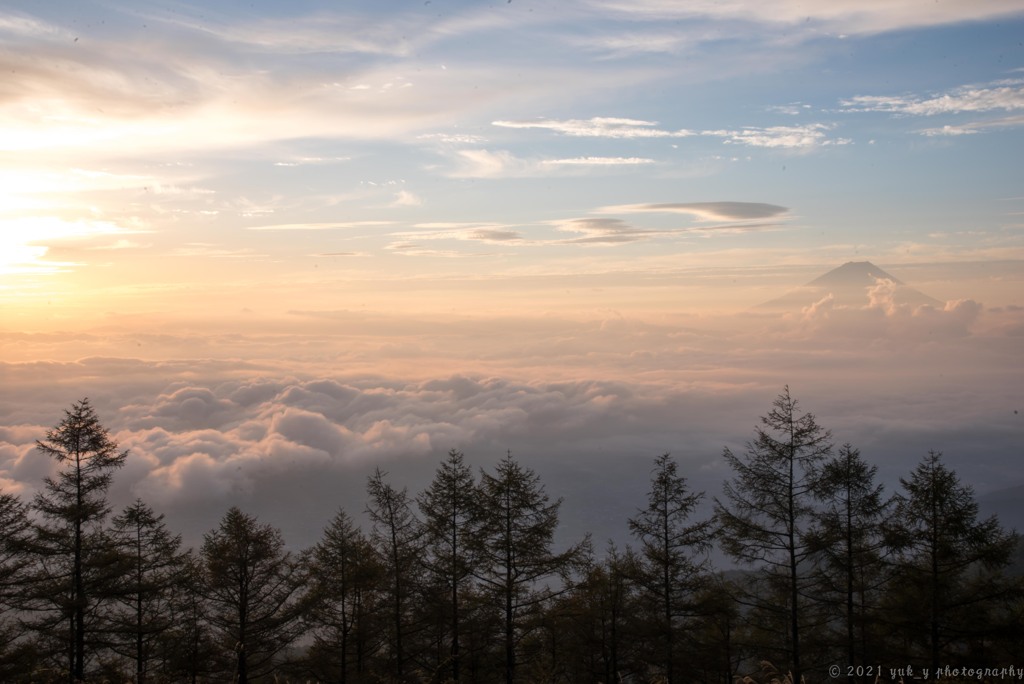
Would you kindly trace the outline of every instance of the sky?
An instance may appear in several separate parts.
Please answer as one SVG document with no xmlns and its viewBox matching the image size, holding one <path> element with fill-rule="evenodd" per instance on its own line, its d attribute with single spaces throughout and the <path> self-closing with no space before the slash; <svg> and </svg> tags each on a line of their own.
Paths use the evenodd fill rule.
<svg viewBox="0 0 1024 684">
<path fill-rule="evenodd" d="M 9 0 L 0 17 L 0 488 L 30 496 L 50 467 L 32 446 L 72 402 L 88 395 L 131 458 L 111 492 L 118 505 L 142 495 L 196 540 L 233 503 L 265 516 L 299 544 L 312 541 L 339 505 L 359 514 L 366 475 L 379 465 L 400 485 L 421 488 L 447 450 L 460 447 L 472 464 L 486 468 L 509 450 L 540 473 L 553 497 L 564 496 L 567 529 L 621 538 L 645 491 L 653 458 L 670 450 L 694 486 L 714 496 L 723 478 L 722 448 L 740 449 L 784 385 L 842 442 L 854 442 L 892 490 L 918 459 L 937 448 L 979 493 L 1024 483 L 1024 365 L 1019 354 L 1024 333 L 1024 7 L 1015 0 L 843 0 L 813 4 L 791 0 L 404 2 L 28 2 Z M 756 307 L 848 261 L 868 260 L 944 304 L 910 309 L 873 289 L 858 308 L 826 300 L 792 311 L 768 313 Z"/>
</svg>

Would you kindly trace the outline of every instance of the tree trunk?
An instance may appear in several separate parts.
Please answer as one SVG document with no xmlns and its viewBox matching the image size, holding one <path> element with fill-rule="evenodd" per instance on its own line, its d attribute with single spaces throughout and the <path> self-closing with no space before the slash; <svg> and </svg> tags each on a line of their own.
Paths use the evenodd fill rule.
<svg viewBox="0 0 1024 684">
<path fill-rule="evenodd" d="M 80 454 L 76 451 L 76 510 L 74 524 L 74 556 L 73 565 L 74 599 L 73 603 L 74 619 L 74 656 L 72 681 L 79 681 L 84 682 L 84 661 L 85 639 L 84 627 L 85 597 L 83 570 L 82 525 L 82 511 L 83 507 L 81 465 Z"/>
<path fill-rule="evenodd" d="M 789 501 L 788 537 L 790 573 L 790 626 L 792 645 L 792 675 L 794 684 L 802 684 L 801 677 L 800 647 L 799 632 L 799 606 L 798 563 L 796 555 L 796 541 L 795 530 L 796 526 L 795 481 L 794 463 L 796 454 L 790 453 L 789 462 L 789 489 L 788 493 Z M 791 445 L 795 442 L 791 427 Z"/>
</svg>

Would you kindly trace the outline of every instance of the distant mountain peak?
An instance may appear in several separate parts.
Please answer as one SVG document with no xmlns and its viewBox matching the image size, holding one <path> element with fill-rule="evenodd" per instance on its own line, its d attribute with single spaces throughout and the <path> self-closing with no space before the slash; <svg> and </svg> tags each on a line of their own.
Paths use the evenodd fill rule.
<svg viewBox="0 0 1024 684">
<path fill-rule="evenodd" d="M 907 285 L 870 261 L 849 261 L 779 298 L 761 304 L 758 308 L 797 310 L 810 306 L 830 296 L 836 306 L 865 307 L 871 303 L 871 291 L 882 283 L 888 282 L 892 284 L 891 296 L 894 303 L 898 305 L 920 306 L 925 305 L 941 307 L 941 302 Z"/>
<path fill-rule="evenodd" d="M 888 280 L 898 285 L 904 285 L 901 281 L 869 261 L 854 262 L 850 261 L 826 273 L 807 284 L 809 286 L 854 285 L 874 286 L 880 280 Z"/>
</svg>

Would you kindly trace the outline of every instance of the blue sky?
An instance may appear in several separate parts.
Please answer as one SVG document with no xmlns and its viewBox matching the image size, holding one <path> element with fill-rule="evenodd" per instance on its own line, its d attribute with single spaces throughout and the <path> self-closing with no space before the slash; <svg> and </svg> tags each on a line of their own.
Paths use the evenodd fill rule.
<svg viewBox="0 0 1024 684">
<path fill-rule="evenodd" d="M 720 481 L 719 447 L 736 443 L 785 383 L 880 457 L 893 459 L 890 481 L 930 448 L 952 444 L 982 490 L 1024 478 L 1007 455 L 1019 453 L 1019 352 L 1024 284 L 1024 8 L 1016 0 L 636 1 L 335 3 L 13 2 L 0 12 L 0 348 L 6 380 L 24 399 L 3 403 L 9 432 L 0 434 L 0 484 L 15 490 L 34 487 L 39 467 L 28 465 L 36 433 L 57 419 L 57 408 L 91 393 L 138 455 L 123 494 L 165 492 L 168 511 L 193 505 L 173 495 L 192 479 L 255 501 L 276 453 L 305 453 L 313 466 L 294 468 L 295 483 L 315 472 L 350 473 L 382 460 L 411 473 L 454 446 L 495 457 L 526 444 L 541 465 L 560 452 L 580 467 L 683 450 L 704 486 Z M 946 304 L 912 311 L 875 295 L 853 310 L 828 301 L 773 317 L 749 311 L 849 260 L 869 260 Z M 363 409 L 342 409 L 350 392 L 369 398 Z M 428 408 L 439 396 L 454 413 L 443 419 Z M 667 408 L 682 402 L 691 409 L 684 420 Z M 329 378 L 344 390 L 310 390 Z"/>
</svg>

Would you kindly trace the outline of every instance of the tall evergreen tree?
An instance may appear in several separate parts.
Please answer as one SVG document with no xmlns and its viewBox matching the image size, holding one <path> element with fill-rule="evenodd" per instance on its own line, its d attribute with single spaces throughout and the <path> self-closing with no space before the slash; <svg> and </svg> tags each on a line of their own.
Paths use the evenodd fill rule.
<svg viewBox="0 0 1024 684">
<path fill-rule="evenodd" d="M 232 681 L 244 684 L 270 671 L 274 664 L 274 658 L 299 635 L 299 617 L 304 607 L 300 595 L 303 580 L 291 555 L 285 549 L 280 531 L 269 525 L 260 525 L 256 518 L 233 507 L 225 515 L 219 526 L 205 535 L 202 550 L 206 579 L 206 596 L 209 606 L 209 620 L 218 634 L 223 653 L 233 654 L 222 668 L 233 671 Z"/>
<path fill-rule="evenodd" d="M 18 497 L 8 493 L 0 493 L 0 681 L 16 680 L 28 665 L 21 652 L 25 645 L 20 628 L 16 622 L 17 608 L 22 605 L 21 597 L 31 561 L 30 549 L 31 525 L 26 506 Z"/>
<path fill-rule="evenodd" d="M 412 607 L 410 601 L 416 582 L 415 574 L 422 545 L 421 537 L 422 528 L 412 509 L 410 498 L 405 488 L 398 490 L 385 481 L 386 474 L 378 468 L 368 480 L 368 492 L 370 499 L 367 510 L 372 523 L 370 537 L 382 560 L 390 585 L 389 599 L 391 611 L 391 667 L 393 674 L 399 682 L 405 681 L 408 674 L 407 663 L 409 656 L 409 633 L 412 628 L 409 617 Z"/>
<path fill-rule="evenodd" d="M 725 502 L 716 501 L 716 513 L 724 549 L 737 561 L 759 566 L 772 589 L 771 593 L 747 596 L 748 600 L 759 610 L 781 618 L 788 637 L 785 651 L 794 682 L 800 683 L 804 664 L 801 645 L 804 599 L 809 581 L 807 568 L 813 552 L 806 534 L 814 513 L 814 505 L 822 463 L 832 454 L 831 434 L 819 426 L 811 413 L 801 413 L 787 386 L 775 400 L 772 408 L 757 427 L 755 439 L 747 443 L 746 454 L 741 458 L 725 448 L 724 457 L 735 475 L 723 485 Z"/>
<path fill-rule="evenodd" d="M 842 635 L 837 641 L 842 644 L 847 665 L 852 667 L 877 662 L 876 654 L 872 653 L 869 617 L 874 612 L 888 574 L 886 567 L 887 546 L 882 532 L 890 502 L 883 497 L 884 486 L 874 483 L 878 467 L 869 465 L 850 444 L 845 444 L 834 458 L 826 463 L 821 472 L 817 493 L 823 507 L 816 515 L 815 525 L 809 538 L 816 553 L 815 598 L 825 603 L 842 623 Z"/>
<path fill-rule="evenodd" d="M 939 453 L 930 452 L 907 478 L 901 478 L 902 491 L 898 497 L 890 531 L 898 552 L 897 587 L 890 594 L 893 622 L 917 651 L 918 661 L 935 673 L 940 665 L 984 665 L 968 648 L 972 641 L 994 634 L 1002 626 L 994 619 L 996 612 L 1009 597 L 1019 598 L 1018 588 L 1001 576 L 1017 544 L 1017 536 L 1003 530 L 995 516 L 980 520 L 972 488 L 961 484 L 956 473 L 943 464 Z M 965 656 L 973 658 L 969 663 L 959 660 Z"/>
<path fill-rule="evenodd" d="M 643 619 L 644 610 L 640 604 L 637 578 L 641 576 L 639 559 L 631 548 L 622 553 L 610 542 L 604 560 L 590 561 L 569 593 L 561 597 L 549 608 L 549 612 L 556 613 L 555 619 L 548 618 L 561 633 L 563 666 L 568 681 L 591 682 L 611 682 L 632 681 L 648 670 L 648 652 L 637 648 L 641 642 L 638 627 Z"/>
<path fill-rule="evenodd" d="M 180 552 L 181 536 L 170 533 L 163 521 L 164 515 L 157 515 L 142 499 L 138 499 L 113 519 L 113 540 L 123 559 L 125 572 L 121 580 L 116 609 L 111 611 L 109 629 L 115 634 L 114 650 L 130 658 L 134 663 L 136 684 L 147 681 L 151 662 L 156 656 L 158 642 L 172 625 L 171 601 L 176 587 L 181 579 L 183 557 Z"/>
<path fill-rule="evenodd" d="M 743 657 L 742 649 L 737 644 L 736 634 L 740 611 L 735 600 L 738 590 L 736 585 L 720 573 L 710 574 L 702 584 L 695 599 L 699 608 L 699 615 L 692 625 L 693 637 L 696 643 L 693 654 L 688 661 L 688 679 L 725 684 L 733 684 L 737 680 L 736 669 Z"/>
<path fill-rule="evenodd" d="M 20 593 L 21 583 L 24 579 L 24 574 L 30 563 L 29 548 L 31 525 L 26 505 L 17 497 L 8 493 L 0 493 L 0 617 L 12 607 Z"/>
<path fill-rule="evenodd" d="M 37 629 L 60 636 L 66 656 L 68 682 L 84 681 L 86 672 L 88 638 L 86 633 L 101 601 L 108 596 L 117 573 L 116 556 L 101 525 L 111 510 L 105 497 L 115 471 L 122 467 L 127 457 L 127 451 L 120 451 L 100 422 L 88 399 L 82 399 L 65 412 L 65 418 L 36 443 L 37 450 L 57 461 L 59 469 L 55 477 L 45 477 L 43 490 L 36 495 L 34 506 L 40 517 L 36 529 L 35 545 L 39 561 L 38 574 L 32 583 L 35 605 L 50 616 L 34 622 Z"/>
<path fill-rule="evenodd" d="M 532 470 L 521 466 L 509 453 L 498 464 L 494 474 L 483 473 L 478 487 L 480 507 L 485 511 L 475 545 L 480 560 L 474 574 L 500 605 L 502 616 L 505 674 L 506 684 L 512 684 L 516 677 L 518 642 L 528 633 L 528 620 L 538 615 L 542 607 L 555 595 L 568 587 L 570 572 L 583 563 L 589 540 L 556 554 L 552 549 L 561 500 L 551 503 L 538 477 Z M 561 588 L 556 590 L 542 583 L 554 577 L 561 579 Z"/>
<path fill-rule="evenodd" d="M 667 453 L 656 459 L 652 475 L 647 507 L 629 520 L 629 528 L 640 543 L 643 560 L 641 580 L 646 593 L 657 607 L 659 634 L 663 642 L 662 663 L 667 684 L 677 682 L 676 665 L 677 644 L 680 622 L 695 609 L 694 596 L 701 572 L 705 569 L 713 531 L 713 521 L 690 521 L 704 493 L 690 493 L 685 478 L 679 475 L 677 462 Z"/>
<path fill-rule="evenodd" d="M 209 617 L 211 612 L 204 595 L 207 582 L 206 569 L 202 558 L 191 549 L 181 556 L 181 566 L 177 583 L 173 585 L 169 607 L 170 627 L 160 638 L 160 651 L 163 658 L 163 672 L 169 680 L 194 684 L 205 680 L 215 669 L 215 662 L 218 652 L 214 650 L 215 639 Z"/>
<path fill-rule="evenodd" d="M 372 640 L 371 620 L 374 614 L 376 598 L 383 579 L 383 569 L 367 539 L 344 510 L 339 510 L 310 554 L 312 604 L 305 618 L 312 628 L 314 639 L 311 665 L 318 677 L 344 684 L 363 681 L 369 658 L 376 649 Z"/>
<path fill-rule="evenodd" d="M 447 595 L 446 605 L 450 665 L 446 668 L 451 679 L 457 683 L 460 679 L 462 617 L 464 613 L 464 589 L 471 580 L 474 564 L 472 538 L 478 526 L 479 512 L 475 499 L 475 483 L 471 469 L 465 464 L 463 453 L 453 449 L 439 466 L 429 487 L 417 499 L 422 516 L 427 552 L 425 559 L 426 568 L 436 583 L 442 587 Z"/>
</svg>

